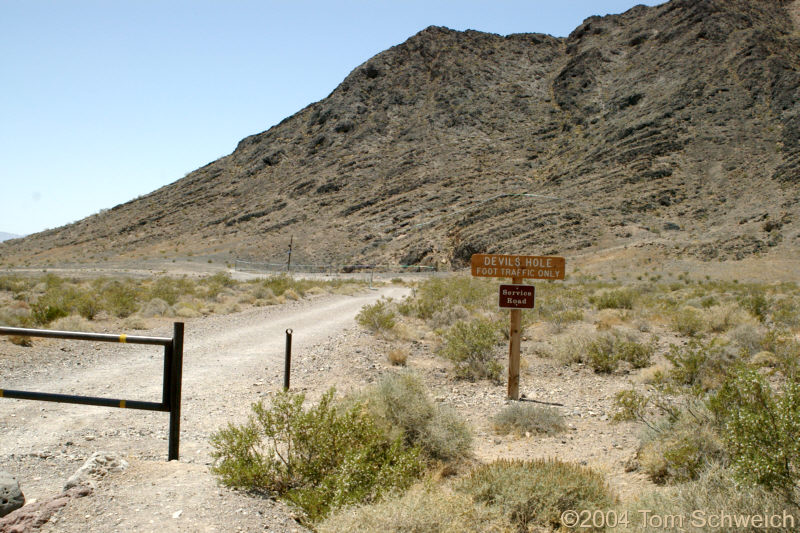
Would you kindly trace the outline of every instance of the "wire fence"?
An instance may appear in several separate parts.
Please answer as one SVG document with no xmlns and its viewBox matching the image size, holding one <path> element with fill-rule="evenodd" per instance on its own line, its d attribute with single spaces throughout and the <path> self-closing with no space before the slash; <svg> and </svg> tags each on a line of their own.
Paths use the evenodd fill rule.
<svg viewBox="0 0 800 533">
<path fill-rule="evenodd" d="M 312 273 L 333 275 L 338 274 L 383 274 L 403 274 L 414 273 L 433 274 L 439 272 L 436 267 L 423 265 L 340 264 L 322 264 L 294 263 L 290 265 L 286 263 L 249 261 L 243 260 L 234 260 L 234 270 L 240 272 L 263 273 L 278 273 L 282 272 L 293 273 Z"/>
</svg>

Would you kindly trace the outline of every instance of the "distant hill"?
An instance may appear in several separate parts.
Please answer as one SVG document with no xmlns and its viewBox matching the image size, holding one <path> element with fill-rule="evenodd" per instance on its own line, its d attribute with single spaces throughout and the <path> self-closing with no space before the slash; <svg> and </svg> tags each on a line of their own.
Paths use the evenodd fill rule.
<svg viewBox="0 0 800 533">
<path fill-rule="evenodd" d="M 305 108 L 269 130 L 243 139 L 235 151 L 152 193 L 70 225 L 0 245 L 0 255 L 7 263 L 57 260 L 90 261 L 106 257 L 172 257 L 186 254 L 282 260 L 292 236 L 296 257 L 318 262 L 367 261 L 463 265 L 473 252 L 562 253 L 633 246 L 650 248 L 661 257 L 686 256 L 704 259 L 739 259 L 772 251 L 797 251 L 800 235 L 800 2 L 784 0 L 674 0 L 655 7 L 638 6 L 620 15 L 589 18 L 565 39 L 539 34 L 500 35 L 430 27 L 354 69 L 328 97 Z"/>
<path fill-rule="evenodd" d="M 12 239 L 20 238 L 22 236 L 18 235 L 4 232 L 0 232 L 0 242 L 7 240 Z"/>
</svg>

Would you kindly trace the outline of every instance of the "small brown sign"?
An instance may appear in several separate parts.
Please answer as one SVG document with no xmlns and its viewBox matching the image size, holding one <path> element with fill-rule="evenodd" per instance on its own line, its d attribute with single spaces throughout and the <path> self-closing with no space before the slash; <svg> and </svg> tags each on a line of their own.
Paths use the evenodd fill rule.
<svg viewBox="0 0 800 533">
<path fill-rule="evenodd" d="M 565 279 L 565 257 L 549 256 L 533 256 L 486 254 L 474 254 L 471 258 L 471 270 L 473 276 L 482 277 L 500 277 L 546 279 Z"/>
<path fill-rule="evenodd" d="M 534 303 L 535 287 L 531 285 L 507 284 L 501 284 L 499 290 L 499 308 L 522 309 L 534 309 Z"/>
</svg>

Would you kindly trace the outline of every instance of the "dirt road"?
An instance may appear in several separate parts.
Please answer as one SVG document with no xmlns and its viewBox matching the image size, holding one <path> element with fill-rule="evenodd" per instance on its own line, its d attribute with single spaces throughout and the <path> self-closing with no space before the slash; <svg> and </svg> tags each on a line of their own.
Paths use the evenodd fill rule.
<svg viewBox="0 0 800 533">
<path fill-rule="evenodd" d="M 210 462 L 209 435 L 229 421 L 243 421 L 252 402 L 281 387 L 286 328 L 292 328 L 295 371 L 307 374 L 314 371 L 303 359 L 303 354 L 355 324 L 353 319 L 362 306 L 385 296 L 400 298 L 408 289 L 386 288 L 353 296 L 325 296 L 275 307 L 256 309 L 234 315 L 205 317 L 187 321 L 183 381 L 180 463 L 166 463 L 168 414 L 151 412 L 3 399 L 0 403 L 0 467 L 18 477 L 28 501 L 45 499 L 60 493 L 65 481 L 96 450 L 116 451 L 132 465 L 128 470 L 99 484 L 93 496 L 72 502 L 44 527 L 43 531 L 248 531 L 257 530 L 284 531 L 301 530 L 281 505 L 218 489 L 207 469 Z M 163 358 L 160 347 L 62 341 L 37 341 L 35 366 L 1 358 L 0 387 L 5 388 L 154 401 L 160 400 Z M 150 335 L 170 336 L 172 330 L 168 322 Z"/>
</svg>

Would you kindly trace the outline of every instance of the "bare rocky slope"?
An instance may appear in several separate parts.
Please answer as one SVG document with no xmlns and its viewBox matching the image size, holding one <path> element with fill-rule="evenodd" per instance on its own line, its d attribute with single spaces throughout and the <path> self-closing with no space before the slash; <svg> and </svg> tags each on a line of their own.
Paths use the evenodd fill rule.
<svg viewBox="0 0 800 533">
<path fill-rule="evenodd" d="M 417 263 L 460 266 L 474 252 L 562 253 L 637 244 L 667 255 L 714 259 L 739 259 L 766 252 L 796 254 L 800 235 L 800 2 L 784 0 L 674 0 L 655 7 L 638 6 L 621 15 L 589 18 L 566 39 L 537 34 L 500 35 L 430 27 L 357 67 L 328 97 L 305 108 L 269 130 L 243 139 L 235 151 L 152 193 L 67 226 L 0 244 L 0 256 L 7 265 L 94 261 L 105 258 L 198 256 L 257 259 L 282 258 L 292 235 L 297 255 L 307 261 Z"/>
</svg>

